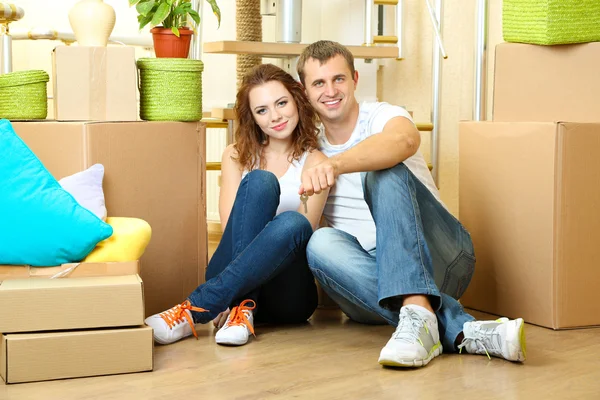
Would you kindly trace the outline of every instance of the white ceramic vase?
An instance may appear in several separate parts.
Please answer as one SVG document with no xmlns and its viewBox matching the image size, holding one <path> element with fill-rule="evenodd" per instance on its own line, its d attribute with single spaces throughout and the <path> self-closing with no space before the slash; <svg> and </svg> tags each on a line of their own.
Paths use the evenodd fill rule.
<svg viewBox="0 0 600 400">
<path fill-rule="evenodd" d="M 78 43 L 82 46 L 99 46 L 103 47 L 107 46 L 108 40 L 116 22 L 116 16 L 113 7 L 107 4 L 102 0 L 80 0 L 69 12 L 69 21 Z"/>
</svg>

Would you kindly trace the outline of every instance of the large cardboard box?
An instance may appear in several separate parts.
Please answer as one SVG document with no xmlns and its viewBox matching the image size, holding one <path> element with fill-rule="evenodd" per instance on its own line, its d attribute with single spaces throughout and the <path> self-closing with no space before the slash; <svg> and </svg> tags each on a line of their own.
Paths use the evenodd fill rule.
<svg viewBox="0 0 600 400">
<path fill-rule="evenodd" d="M 137 71 L 135 55 L 135 48 L 123 46 L 114 47 L 59 46 L 52 52 L 53 77 L 54 119 L 61 120 L 134 121 L 138 120 L 137 91 Z"/>
<path fill-rule="evenodd" d="M 0 375 L 6 383 L 18 383 L 80 377 L 139 372 L 153 370 L 153 343 L 152 328 L 145 326 L 140 327 L 117 329 L 43 333 L 15 334 L 5 334 L 0 337 Z"/>
<path fill-rule="evenodd" d="M 552 46 L 544 46 L 514 43 L 503 43 L 496 46 L 493 100 L 493 120 L 501 122 L 520 122 L 535 121 L 546 122 L 563 121 L 600 122 L 600 75 L 597 70 L 600 63 L 600 43 L 592 43 Z"/>
<path fill-rule="evenodd" d="M 467 307 L 512 318 L 522 317 L 528 322 L 551 328 L 569 328 L 600 325 L 600 184 L 600 124 L 584 123 L 524 123 L 462 122 L 460 126 L 460 153 L 459 214 L 462 222 L 472 235 L 477 261 L 473 280 L 460 301 Z"/>
<path fill-rule="evenodd" d="M 54 279 L 11 279 L 0 282 L 0 333 L 32 332 L 77 329 L 135 326 L 144 324 L 143 286 L 139 275 L 126 275 L 124 276 L 108 276 Z"/>
<path fill-rule="evenodd" d="M 99 122 L 65 122 L 45 121 L 41 122 L 17 122 L 13 124 L 15 131 L 19 135 L 57 179 L 80 171 L 96 163 L 102 163 L 105 168 L 104 187 L 108 216 L 137 217 L 149 222 L 152 229 L 152 239 L 140 261 L 142 266 L 141 274 L 144 284 L 146 316 L 163 311 L 181 302 L 203 281 L 207 260 L 207 232 L 205 198 L 205 127 L 204 123 L 162 122 L 129 122 L 121 123 Z"/>
</svg>

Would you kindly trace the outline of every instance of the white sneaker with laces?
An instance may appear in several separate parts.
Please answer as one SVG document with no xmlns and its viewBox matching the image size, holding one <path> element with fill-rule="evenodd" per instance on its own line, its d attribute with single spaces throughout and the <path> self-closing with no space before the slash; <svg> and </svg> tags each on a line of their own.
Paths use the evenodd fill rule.
<svg viewBox="0 0 600 400">
<path fill-rule="evenodd" d="M 511 320 L 505 317 L 494 321 L 473 321 L 465 323 L 463 327 L 464 338 L 461 344 L 458 346 L 461 351 L 464 347 L 469 354 L 485 354 L 489 358 L 492 356 L 507 359 L 505 360 L 523 362 L 526 358 L 526 342 L 525 337 L 524 322 L 522 318 Z"/>
<path fill-rule="evenodd" d="M 217 344 L 226 345 L 232 345 L 237 346 L 247 344 L 251 332 L 254 336 L 253 317 L 253 310 L 257 307 L 253 300 L 245 300 L 238 306 L 233 308 L 222 328 L 216 333 L 215 338 Z M 247 305 L 251 303 L 254 304 L 251 308 Z"/>
<path fill-rule="evenodd" d="M 186 300 L 184 303 L 176 305 L 170 309 L 158 314 L 146 318 L 145 323 L 149 326 L 153 328 L 153 335 L 156 342 L 162 344 L 170 344 L 189 336 L 194 335 L 197 339 L 197 333 L 196 333 L 191 311 L 204 312 L 208 311 L 201 308 L 192 306 L 190 302 Z"/>
<path fill-rule="evenodd" d="M 408 305 L 401 308 L 398 326 L 390 339 L 381 351 L 379 359 L 379 363 L 385 366 L 406 367 L 415 367 L 427 365 L 433 358 L 442 354 L 443 349 L 439 339 L 439 335 L 437 317 L 433 313 L 422 307 L 414 305 Z"/>
</svg>

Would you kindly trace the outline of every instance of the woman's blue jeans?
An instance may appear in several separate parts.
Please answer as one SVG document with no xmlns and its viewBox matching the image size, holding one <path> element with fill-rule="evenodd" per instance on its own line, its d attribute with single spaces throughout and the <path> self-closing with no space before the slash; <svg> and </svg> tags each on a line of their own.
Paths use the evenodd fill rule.
<svg viewBox="0 0 600 400">
<path fill-rule="evenodd" d="M 193 305 L 210 311 L 205 313 L 193 312 L 195 323 L 206 323 L 212 320 L 221 312 L 249 298 L 257 302 L 256 317 L 257 322 L 284 323 L 298 323 L 306 321 L 317 307 L 317 294 L 315 280 L 306 262 L 306 246 L 312 234 L 312 228 L 308 220 L 297 211 L 287 211 L 275 216 L 281 193 L 276 175 L 266 171 L 256 170 L 247 174 L 241 181 L 230 216 L 221 240 L 206 269 L 206 282 L 198 287 L 188 298 Z"/>
</svg>

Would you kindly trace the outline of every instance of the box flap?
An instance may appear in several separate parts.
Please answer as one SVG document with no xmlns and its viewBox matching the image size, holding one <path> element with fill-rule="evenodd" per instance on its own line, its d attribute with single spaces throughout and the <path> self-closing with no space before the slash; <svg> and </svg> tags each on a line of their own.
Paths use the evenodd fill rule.
<svg viewBox="0 0 600 400">
<path fill-rule="evenodd" d="M 571 327 L 597 325 L 600 319 L 600 302 L 589 300 L 597 297 L 600 292 L 600 256 L 598 238 L 600 227 L 600 124 L 584 123 L 562 123 L 558 131 L 556 208 L 555 225 L 556 238 L 555 303 L 557 327 Z"/>
<path fill-rule="evenodd" d="M 140 273 L 140 265 L 139 261 L 129 261 L 127 262 L 89 263 L 77 263 L 65 264 L 55 267 L 40 267 L 0 265 L 0 281 L 11 279 L 38 278 L 64 278 L 69 277 L 131 275 L 135 275 Z"/>
<path fill-rule="evenodd" d="M 71 279 L 17 279 L 0 282 L 0 292 L 7 291 L 36 291 L 44 289 L 54 289 L 58 290 L 74 288 L 81 288 L 104 287 L 108 286 L 115 287 L 135 284 L 133 285 L 141 284 L 141 279 L 136 275 L 128 275 L 126 276 L 102 276 L 85 279 L 69 278 Z"/>
</svg>

